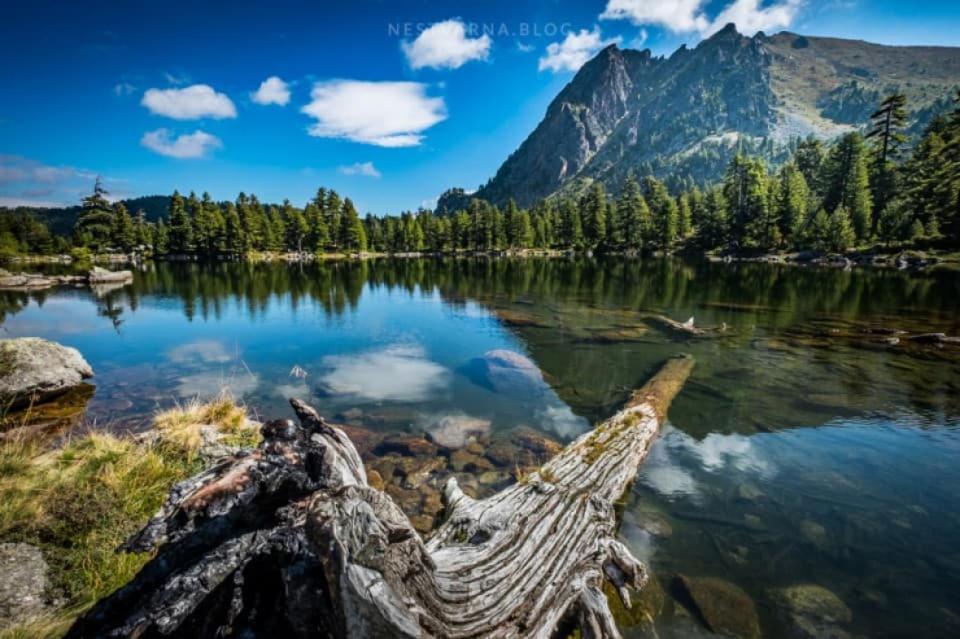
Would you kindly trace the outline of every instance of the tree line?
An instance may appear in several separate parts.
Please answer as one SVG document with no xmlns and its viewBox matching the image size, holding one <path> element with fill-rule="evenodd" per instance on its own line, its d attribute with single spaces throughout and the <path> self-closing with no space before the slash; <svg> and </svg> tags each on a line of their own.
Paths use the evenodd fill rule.
<svg viewBox="0 0 960 639">
<path fill-rule="evenodd" d="M 705 251 L 756 252 L 795 250 L 843 251 L 872 244 L 921 241 L 960 244 L 960 91 L 953 111 L 933 119 L 912 151 L 906 154 L 906 98 L 898 93 L 885 98 L 871 118 L 867 133 L 849 132 L 829 145 L 812 137 L 796 142 L 787 161 L 773 172 L 760 157 L 738 153 L 729 164 L 721 182 L 705 189 L 695 186 L 673 195 L 661 179 L 628 175 L 613 198 L 597 180 L 575 196 L 550 197 L 522 210 L 512 200 L 502 207 L 475 198 L 463 209 L 444 215 L 422 209 L 389 216 L 360 215 L 350 199 L 324 187 L 304 206 L 262 204 L 255 195 L 240 193 L 234 202 L 216 202 L 208 195 L 173 193 L 166 216 L 151 224 L 142 211 L 132 215 L 122 203 L 110 204 L 100 180 L 84 200 L 71 242 L 98 252 L 108 248 L 128 252 L 143 246 L 160 255 L 244 256 L 252 251 L 290 251 L 314 253 L 496 251 L 515 249 L 554 249 L 603 252 L 671 251 L 683 247 Z M 52 237 L 39 221 L 0 215 L 0 251 L 20 247 L 37 253 L 63 249 L 64 239 Z"/>
</svg>

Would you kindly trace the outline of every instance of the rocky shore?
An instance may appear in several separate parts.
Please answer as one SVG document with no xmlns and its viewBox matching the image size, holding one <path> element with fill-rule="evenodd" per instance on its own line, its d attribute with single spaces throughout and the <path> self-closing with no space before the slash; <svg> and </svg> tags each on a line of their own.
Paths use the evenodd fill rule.
<svg viewBox="0 0 960 639">
<path fill-rule="evenodd" d="M 12 273 L 0 268 L 0 291 L 10 291 L 29 292 L 49 289 L 59 286 L 73 286 L 78 287 L 108 284 L 125 284 L 133 281 L 133 272 L 128 270 L 113 271 L 94 266 L 86 275 L 49 275 L 37 273 Z"/>
</svg>

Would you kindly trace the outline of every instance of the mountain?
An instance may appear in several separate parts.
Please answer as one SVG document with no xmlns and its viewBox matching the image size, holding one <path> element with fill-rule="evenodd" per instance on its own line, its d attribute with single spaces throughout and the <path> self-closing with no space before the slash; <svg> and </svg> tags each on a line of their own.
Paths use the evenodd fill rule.
<svg viewBox="0 0 960 639">
<path fill-rule="evenodd" d="M 20 212 L 28 212 L 46 225 L 51 232 L 57 235 L 67 236 L 71 235 L 81 211 L 81 205 L 47 208 L 22 206 L 11 209 Z M 161 217 L 166 217 L 170 201 L 170 196 L 160 195 L 152 195 L 120 200 L 132 215 L 136 215 L 139 211 L 143 211 L 148 221 L 155 222 Z M 0 211 L 5 211 L 5 207 L 0 207 Z"/>
<path fill-rule="evenodd" d="M 674 187 L 717 180 L 738 148 L 762 155 L 775 162 L 784 158 L 790 142 L 810 134 L 826 140 L 863 126 L 882 98 L 895 90 L 907 94 L 915 134 L 937 113 L 949 108 L 951 92 L 960 85 L 960 48 L 886 46 L 859 41 L 807 36 L 784 32 L 771 36 L 745 37 L 731 24 L 691 49 L 682 47 L 668 57 L 654 57 L 650 51 L 623 50 L 611 44 L 585 65 L 548 106 L 544 119 L 502 166 L 491 180 L 473 195 L 501 205 L 512 196 L 522 207 L 557 193 L 575 193 L 595 179 L 615 190 L 629 171 L 667 178 Z M 467 196 L 460 189 L 448 191 L 438 204 L 439 211 L 460 208 Z"/>
</svg>

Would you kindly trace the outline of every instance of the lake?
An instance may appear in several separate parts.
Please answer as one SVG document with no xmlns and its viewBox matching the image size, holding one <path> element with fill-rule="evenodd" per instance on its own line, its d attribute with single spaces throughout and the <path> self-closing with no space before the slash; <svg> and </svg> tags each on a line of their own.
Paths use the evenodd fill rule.
<svg viewBox="0 0 960 639">
<path fill-rule="evenodd" d="M 525 427 L 565 443 L 609 415 L 669 356 L 689 352 L 697 359 L 693 375 L 670 410 L 669 422 L 624 501 L 620 534 L 636 555 L 647 560 L 663 589 L 683 602 L 675 576 L 718 577 L 744 590 L 755 603 L 764 637 L 786 637 L 811 623 L 834 636 L 907 637 L 960 636 L 960 348 L 898 338 L 894 332 L 960 334 L 960 274 L 955 271 L 844 270 L 754 263 L 722 264 L 664 259 L 515 259 L 510 258 L 266 264 L 150 264 L 136 274 L 134 284 L 111 290 L 61 289 L 47 293 L 0 293 L 3 336 L 40 336 L 78 348 L 97 372 L 87 417 L 98 429 L 140 429 L 156 409 L 228 389 L 261 418 L 292 416 L 285 398 L 302 397 L 332 419 L 384 432 L 441 432 L 452 424 L 480 424 L 493 437 Z M 781 602 L 782 588 L 814 584 L 839 597 L 842 615 L 830 620 L 792 617 Z M 541 373 L 521 379 L 490 378 L 481 366 L 491 351 L 509 351 L 532 361 Z M 660 637 L 709 636 L 684 608 L 667 600 L 657 621 Z M 653 313 L 715 329 L 707 338 L 689 338 L 648 320 Z M 644 635 L 624 617 L 626 636 Z"/>
</svg>

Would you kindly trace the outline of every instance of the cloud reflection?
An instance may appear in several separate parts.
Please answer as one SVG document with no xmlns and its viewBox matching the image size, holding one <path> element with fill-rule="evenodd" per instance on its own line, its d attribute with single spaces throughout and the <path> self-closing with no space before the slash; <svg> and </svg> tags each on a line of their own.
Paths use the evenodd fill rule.
<svg viewBox="0 0 960 639">
<path fill-rule="evenodd" d="M 666 425 L 660 437 L 653 445 L 647 459 L 642 466 L 638 477 L 640 482 L 666 497 L 673 498 L 698 495 L 700 491 L 696 474 L 719 472 L 729 467 L 742 472 L 750 472 L 769 478 L 776 470 L 763 456 L 751 439 L 745 435 L 711 433 L 700 441 L 681 431 Z"/>
<path fill-rule="evenodd" d="M 424 350 L 419 345 L 397 344 L 378 350 L 348 355 L 327 356 L 323 360 L 323 365 L 330 370 L 317 379 L 329 393 L 374 401 L 425 401 L 448 387 L 451 376 L 447 369 L 427 358 Z"/>
<path fill-rule="evenodd" d="M 168 352 L 168 360 L 177 363 L 194 363 L 198 362 L 209 363 L 223 363 L 231 361 L 233 358 L 222 343 L 215 340 L 198 340 L 175 347 Z"/>
</svg>

